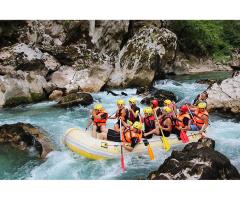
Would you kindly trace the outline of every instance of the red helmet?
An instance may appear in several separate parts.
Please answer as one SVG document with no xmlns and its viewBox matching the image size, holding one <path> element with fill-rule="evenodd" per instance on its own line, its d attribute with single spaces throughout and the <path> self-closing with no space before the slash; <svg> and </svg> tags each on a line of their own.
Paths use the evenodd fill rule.
<svg viewBox="0 0 240 200">
<path fill-rule="evenodd" d="M 152 103 L 153 107 L 157 107 L 158 105 L 158 100 L 154 99 L 153 98 Z"/>
<path fill-rule="evenodd" d="M 184 106 L 181 106 L 180 111 L 183 112 L 187 112 L 188 111 L 188 107 L 186 105 L 182 105 Z"/>
</svg>

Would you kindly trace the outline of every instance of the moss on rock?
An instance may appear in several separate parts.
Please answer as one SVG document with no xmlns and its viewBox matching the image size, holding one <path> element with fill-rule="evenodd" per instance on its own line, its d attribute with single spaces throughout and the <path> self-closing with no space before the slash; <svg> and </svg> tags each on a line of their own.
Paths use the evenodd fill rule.
<svg viewBox="0 0 240 200">
<path fill-rule="evenodd" d="M 7 100 L 6 101 L 4 107 L 12 107 L 17 106 L 21 104 L 31 103 L 29 102 L 31 102 L 31 98 L 24 96 L 17 96 L 19 97 L 14 97 L 10 98 Z"/>
</svg>

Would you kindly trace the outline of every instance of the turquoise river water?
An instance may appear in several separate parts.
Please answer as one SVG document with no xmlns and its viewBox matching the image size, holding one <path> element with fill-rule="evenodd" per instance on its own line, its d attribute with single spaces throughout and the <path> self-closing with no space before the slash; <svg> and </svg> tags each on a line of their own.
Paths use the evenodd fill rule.
<svg viewBox="0 0 240 200">
<path fill-rule="evenodd" d="M 5 145 L 0 146 L 0 179 L 57 179 L 134 179 L 145 178 L 149 172 L 157 169 L 160 165 L 171 153 L 159 149 L 155 154 L 156 160 L 150 161 L 148 155 L 127 157 L 125 161 L 126 169 L 125 173 L 121 173 L 119 160 L 91 161 L 73 153 L 64 146 L 61 141 L 62 136 L 67 129 L 73 127 L 86 127 L 88 117 L 92 106 L 84 107 L 80 106 L 67 109 L 63 109 L 54 107 L 55 102 L 42 102 L 36 104 L 21 106 L 15 108 L 2 110 L 0 112 L 0 125 L 8 123 L 24 122 L 36 125 L 44 129 L 52 142 L 55 150 L 48 155 L 46 160 L 42 160 L 35 158 L 34 153 L 31 149 L 25 153 Z M 213 138 L 216 142 L 216 149 L 227 156 L 240 172 L 240 123 L 228 116 L 213 114 L 210 117 L 212 123 L 208 132 L 208 137 Z M 205 78 L 218 78 L 222 79 L 230 76 L 230 73 L 218 72 L 220 73 L 206 73 L 194 75 L 169 77 L 169 79 L 162 80 L 155 83 L 155 88 L 164 89 L 174 92 L 177 96 L 179 101 L 178 105 L 184 102 L 192 101 L 196 95 L 207 88 L 208 86 L 194 83 L 196 79 Z M 96 102 L 101 102 L 111 115 L 116 109 L 115 103 L 118 98 L 104 92 L 100 92 L 92 94 Z M 123 90 L 129 97 L 121 96 L 126 100 L 131 96 L 135 96 L 139 103 L 142 97 L 136 95 L 136 89 L 114 90 L 113 91 L 120 94 Z M 109 120 L 108 127 L 113 126 L 114 120 Z M 184 147 L 180 145 L 171 149 L 180 149 Z M 145 106 L 140 105 L 141 109 Z"/>
</svg>

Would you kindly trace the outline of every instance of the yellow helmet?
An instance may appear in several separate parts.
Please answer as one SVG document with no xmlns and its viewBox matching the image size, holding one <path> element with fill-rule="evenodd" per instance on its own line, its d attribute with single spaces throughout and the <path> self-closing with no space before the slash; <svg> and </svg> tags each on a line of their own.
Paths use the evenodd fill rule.
<svg viewBox="0 0 240 200">
<path fill-rule="evenodd" d="M 203 109 L 205 109 L 207 107 L 206 103 L 202 102 L 198 104 L 198 108 Z"/>
<path fill-rule="evenodd" d="M 136 121 L 135 123 L 134 121 L 133 127 L 139 130 L 142 130 L 142 124 L 140 122 Z"/>
<path fill-rule="evenodd" d="M 145 108 L 144 109 L 144 114 L 151 115 L 153 114 L 153 109 L 151 107 L 147 107 Z"/>
<path fill-rule="evenodd" d="M 129 99 L 129 102 L 133 104 L 136 104 L 136 99 L 133 97 Z"/>
<path fill-rule="evenodd" d="M 132 121 L 128 120 L 127 119 L 127 124 L 132 125 L 133 125 Z"/>
<path fill-rule="evenodd" d="M 172 103 L 171 100 L 167 99 L 164 101 L 164 104 L 170 105 Z"/>
<path fill-rule="evenodd" d="M 117 99 L 117 105 L 125 105 L 125 101 L 123 99 L 119 99 L 118 101 Z"/>
<path fill-rule="evenodd" d="M 164 107 L 163 108 L 163 112 L 164 110 L 167 114 L 173 111 L 172 110 L 172 109 L 166 106 Z"/>
<path fill-rule="evenodd" d="M 104 107 L 100 104 L 96 104 L 94 107 L 95 110 L 102 110 L 103 108 Z"/>
</svg>

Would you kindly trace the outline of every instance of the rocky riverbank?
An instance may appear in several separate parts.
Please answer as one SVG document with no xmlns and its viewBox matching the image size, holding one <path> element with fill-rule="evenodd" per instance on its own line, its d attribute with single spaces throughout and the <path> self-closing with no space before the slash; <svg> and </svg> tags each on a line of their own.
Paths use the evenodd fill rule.
<svg viewBox="0 0 240 200">
<path fill-rule="evenodd" d="M 166 28 L 166 22 L 162 21 L 92 21 L 6 21 L 0 22 L 0 92 L 0 107 L 7 107 L 16 106 L 25 103 L 31 103 L 55 98 L 59 100 L 67 94 L 79 92 L 97 92 L 105 88 L 111 88 L 142 87 L 151 86 L 154 80 L 158 79 L 169 73 L 179 74 L 197 72 L 201 71 L 224 70 L 229 69 L 219 64 L 214 65 L 209 61 L 198 60 L 197 58 L 184 58 L 177 50 L 177 37 L 173 32 Z"/>
<path fill-rule="evenodd" d="M 45 158 L 47 154 L 53 150 L 53 147 L 51 143 L 43 131 L 38 128 L 33 126 L 33 125 L 25 123 L 17 123 L 15 124 L 7 124 L 0 126 L 0 144 L 8 144 L 21 150 L 26 150 L 31 147 L 34 147 L 38 154 L 41 158 Z"/>
<path fill-rule="evenodd" d="M 208 110 L 211 111 L 218 111 L 230 113 L 239 116 L 240 112 L 240 76 L 236 76 L 236 77 L 226 79 L 219 83 L 215 83 L 207 90 L 208 96 L 207 102 L 208 104 Z"/>
<path fill-rule="evenodd" d="M 233 166 L 227 157 L 217 151 L 214 150 L 215 146 L 215 141 L 209 138 L 200 139 L 198 142 L 187 144 L 182 151 L 173 151 L 170 157 L 165 160 L 158 170 L 150 173 L 147 179 L 154 180 L 184 180 L 188 179 L 201 180 L 217 180 L 228 179 L 238 180 L 240 179 L 240 175 L 236 168 Z"/>
</svg>

